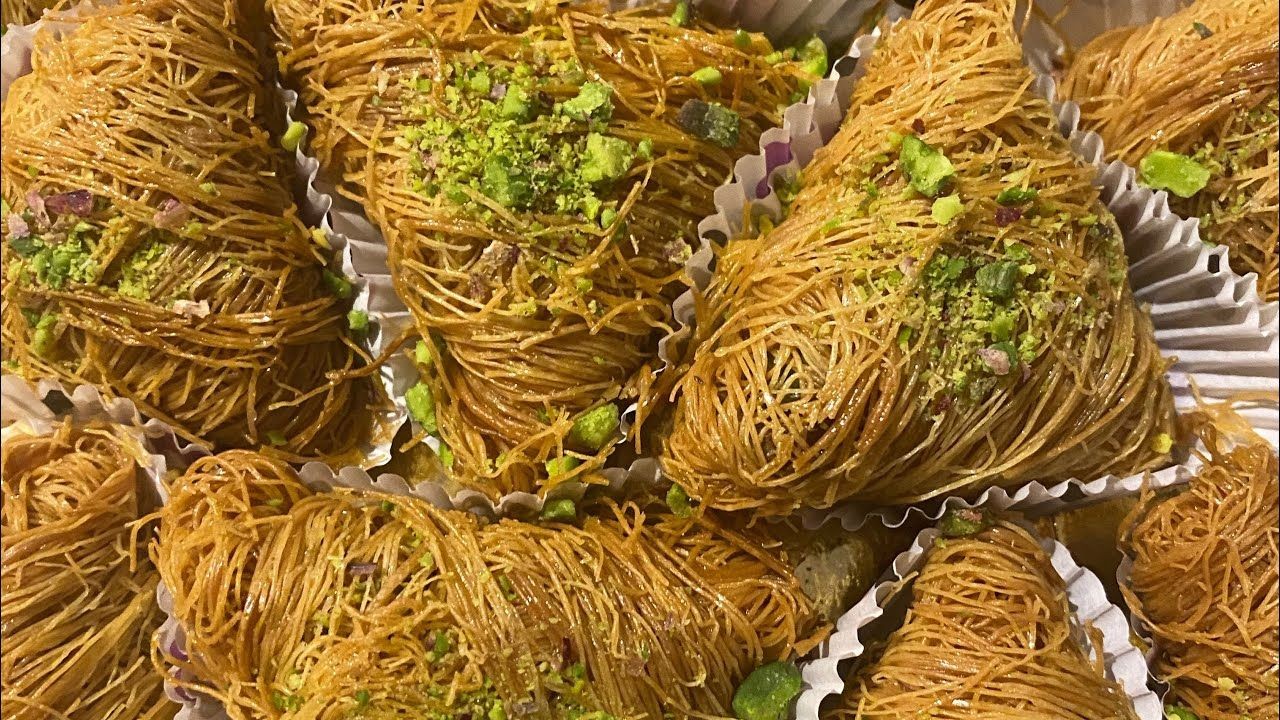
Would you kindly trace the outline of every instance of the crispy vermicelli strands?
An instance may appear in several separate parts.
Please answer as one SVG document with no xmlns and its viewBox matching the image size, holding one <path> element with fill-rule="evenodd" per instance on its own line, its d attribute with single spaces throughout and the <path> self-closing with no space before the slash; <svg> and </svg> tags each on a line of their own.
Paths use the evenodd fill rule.
<svg viewBox="0 0 1280 720">
<path fill-rule="evenodd" d="M 1212 172 L 1206 187 L 1186 199 L 1169 193 L 1170 208 L 1186 217 L 1199 218 L 1202 239 L 1229 247 L 1232 269 L 1238 273 L 1257 272 L 1259 293 L 1267 302 L 1280 299 L 1280 269 L 1277 264 L 1277 245 L 1280 240 L 1280 158 L 1277 139 L 1280 80 L 1280 11 L 1272 0 L 1198 0 L 1178 12 L 1144 26 L 1119 28 L 1105 33 L 1081 49 L 1066 70 L 1058 91 L 1081 105 L 1081 124 L 1102 136 L 1109 157 L 1136 166 L 1152 151 L 1166 150 L 1190 156 Z"/>
<path fill-rule="evenodd" d="M 10 24 L 25 25 L 40 19 L 43 13 L 47 10 L 54 9 L 61 5 L 66 4 L 65 0 L 4 0 L 0 5 L 0 22 L 7 27 Z"/>
<path fill-rule="evenodd" d="M 5 371 L 95 385 L 110 395 L 127 397 L 147 414 L 164 420 L 185 437 L 224 447 L 271 445 L 292 457 L 350 458 L 371 432 L 371 382 L 338 377 L 358 364 L 359 354 L 346 336 L 345 309 L 321 260 L 323 253 L 297 217 L 280 151 L 265 127 L 269 102 L 252 46 L 240 37 L 235 5 L 218 0 L 131 0 L 111 7 L 82 10 L 83 22 L 61 39 L 46 31 L 37 36 L 32 72 L 14 82 L 3 111 L 3 195 L 7 202 L 3 326 Z"/>
<path fill-rule="evenodd" d="M 1241 436 L 1230 427 L 1239 419 L 1222 415 L 1218 409 L 1192 415 L 1192 425 L 1207 449 L 1206 464 L 1187 486 L 1160 493 L 1148 492 L 1121 529 L 1122 546 L 1133 562 L 1127 584 L 1121 584 L 1131 611 L 1146 624 L 1160 650 L 1151 670 L 1171 688 L 1171 701 L 1194 712 L 1202 720 L 1233 720 L 1239 717 L 1267 720 L 1277 719 L 1280 648 L 1280 581 L 1276 572 L 1280 561 L 1280 496 L 1277 454 L 1262 438 Z"/>
<path fill-rule="evenodd" d="M 1173 407 L 1149 318 L 1132 301 L 1119 231 L 1091 184 L 1094 171 L 1072 155 L 1047 102 L 1036 94 L 1014 33 L 1012 0 L 996 2 L 926 2 L 886 33 L 854 91 L 850 114 L 832 141 L 817 153 L 786 219 L 762 236 L 729 242 L 720 253 L 715 276 L 698 310 L 696 351 L 676 390 L 673 429 L 661 453 L 666 472 L 714 507 L 780 514 L 800 504 L 826 506 L 844 498 L 895 504 L 1031 481 L 1131 473 L 1166 462 Z"/>
<path fill-rule="evenodd" d="M 359 202 L 387 239 L 395 287 L 427 341 L 414 359 L 434 402 L 434 431 L 451 451 L 455 477 L 490 494 L 538 490 L 572 478 L 591 480 L 616 440 L 597 447 L 567 441 L 574 421 L 607 403 L 639 402 L 639 421 L 648 413 L 658 338 L 672 328 L 670 304 L 681 288 L 680 275 L 701 219 L 713 211 L 712 195 L 764 130 L 780 122 L 779 110 L 815 77 L 799 59 L 773 58 L 766 38 L 719 29 L 695 19 L 683 28 L 672 22 L 673 5 L 658 4 L 610 13 L 602 2 L 415 2 L 395 0 L 271 0 L 284 74 L 298 89 L 314 132 L 309 146 L 338 184 L 339 192 Z M 738 114 L 736 139 L 720 143 L 697 137 L 682 125 L 681 110 L 689 103 L 718 103 Z M 594 83 L 611 87 L 610 105 L 588 122 L 566 120 L 564 107 Z M 586 173 L 592 135 L 627 159 L 601 182 Z M 581 463 L 552 478 L 544 463 L 568 455 Z M 492 172 L 504 181 L 486 191 Z M 532 195 L 519 191 L 528 177 Z"/>
<path fill-rule="evenodd" d="M 1075 627 L 1065 588 L 1039 543 L 1022 526 L 1004 520 L 974 537 L 937 539 L 913 583 L 906 619 L 871 660 L 860 666 L 848 680 L 842 707 L 826 717 L 899 720 L 922 717 L 940 720 L 1137 720 L 1128 699 L 1118 684 L 1106 678 L 1100 663 L 1091 662 Z"/>
<path fill-rule="evenodd" d="M 145 557 L 135 557 L 131 527 L 138 518 L 140 463 L 148 461 L 138 441 L 121 429 L 103 425 L 75 428 L 68 420 L 44 436 L 13 434 L 3 443 L 2 604 L 0 608 L 3 648 L 0 714 L 5 720 L 46 720 L 50 718 L 101 718 L 105 720 L 156 720 L 171 718 L 179 707 L 164 697 L 161 677 L 153 672 L 149 659 L 151 636 L 164 618 L 154 599 L 159 574 Z"/>
<path fill-rule="evenodd" d="M 705 519 L 648 515 L 636 505 L 605 503 L 602 516 L 588 518 L 582 528 L 503 521 L 486 526 L 470 513 L 440 510 L 422 499 L 343 490 L 313 494 L 285 465 L 253 453 L 234 451 L 198 461 L 173 486 L 153 552 L 187 637 L 186 660 L 159 652 L 158 665 L 177 664 L 199 679 L 192 687 L 223 701 L 232 718 L 277 717 L 289 710 L 313 718 L 345 718 L 356 706 L 366 718 L 416 718 L 471 713 L 471 717 L 520 717 L 569 718 L 577 712 L 603 711 L 618 717 L 728 717 L 735 685 L 760 663 L 793 655 L 811 639 L 813 614 L 788 567 L 747 537 Z"/>
</svg>

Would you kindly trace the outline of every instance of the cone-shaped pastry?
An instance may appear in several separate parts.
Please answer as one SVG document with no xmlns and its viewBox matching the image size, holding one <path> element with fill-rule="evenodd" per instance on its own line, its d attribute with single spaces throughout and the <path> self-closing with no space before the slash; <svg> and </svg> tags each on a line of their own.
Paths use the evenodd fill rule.
<svg viewBox="0 0 1280 720">
<path fill-rule="evenodd" d="M 133 551 L 134 524 L 146 510 L 138 489 L 144 486 L 140 464 L 150 461 L 137 439 L 122 428 L 105 424 L 73 427 L 69 422 L 58 426 L 48 435 L 28 435 L 7 429 L 3 449 L 3 558 L 0 569 L 3 580 L 3 664 L 2 701 L 5 720 L 46 720 L 50 718 L 100 718 L 106 720 L 159 720 L 173 717 L 179 706 L 165 698 L 162 676 L 154 673 L 150 659 L 153 634 L 164 618 L 154 596 L 159 576 L 142 551 Z"/>
<path fill-rule="evenodd" d="M 643 420 L 656 365 L 657 340 L 671 328 L 671 306 L 700 221 L 713 211 L 712 194 L 795 94 L 826 69 L 825 49 L 816 40 L 800 51 L 773 51 L 765 37 L 715 28 L 690 15 L 690 6 L 657 4 L 611 13 L 603 3 L 518 2 L 445 3 L 385 2 L 350 3 L 276 0 L 272 3 L 285 74 L 300 91 L 315 136 L 311 147 L 344 194 L 360 202 L 387 239 L 394 284 L 425 340 L 414 355 L 423 382 L 408 399 L 422 427 L 450 449 L 444 459 L 460 482 L 492 494 L 548 488 L 569 478 L 588 479 L 619 440 L 619 410 L 636 401 Z"/>
<path fill-rule="evenodd" d="M 177 483 L 163 512 L 156 557 L 186 636 L 188 660 L 169 657 L 199 680 L 194 686 L 219 698 L 236 720 L 291 711 L 305 717 L 398 717 L 547 718 L 726 717 L 737 683 L 758 665 L 802 652 L 812 628 L 811 609 L 787 566 L 748 537 L 700 516 L 681 517 L 611 502 L 580 527 L 550 521 L 542 524 L 504 520 L 487 526 L 471 513 L 439 509 L 419 498 L 348 491 L 313 493 L 284 465 L 244 450 L 197 461 Z M 559 516 L 553 503 L 543 517 Z"/>
<path fill-rule="evenodd" d="M 1125 553 L 1133 560 L 1129 578 L 1121 586 L 1132 611 L 1147 625 L 1158 648 L 1152 672 L 1171 687 L 1170 701 L 1202 720 L 1225 720 L 1243 717 L 1275 720 L 1280 709 L 1280 680 L 1276 664 L 1280 659 L 1280 591 L 1277 570 L 1280 560 L 1280 493 L 1276 450 L 1260 438 L 1237 432 L 1231 425 L 1239 419 L 1209 411 L 1195 416 L 1202 424 L 1198 433 L 1209 451 L 1206 465 L 1188 485 L 1157 496 L 1147 495 L 1122 530 Z M 1170 714 L 1180 720 L 1192 716 Z"/>
<path fill-rule="evenodd" d="M 1093 171 L 1072 155 L 1046 102 L 1035 93 L 1014 32 L 1014 1 L 922 3 L 877 46 L 841 130 L 806 169 L 788 218 L 759 237 L 728 242 L 698 315 L 700 344 L 677 389 L 674 426 L 662 454 L 665 471 L 693 495 L 716 507 L 780 514 L 800 504 L 826 506 L 845 498 L 881 503 L 906 503 L 946 493 L 974 494 L 982 488 L 1138 471 L 1164 461 L 1172 408 L 1149 318 L 1135 305 L 1127 283 L 1125 254 L 1117 228 L 1091 184 Z"/>
<path fill-rule="evenodd" d="M 1139 169 L 1139 181 L 1155 189 L 1168 191 L 1171 209 L 1185 217 L 1199 219 L 1202 240 L 1227 246 L 1232 269 L 1238 273 L 1257 272 L 1259 294 L 1270 302 L 1280 298 L 1280 270 L 1277 265 L 1277 244 L 1280 240 L 1280 187 L 1277 140 L 1280 79 L 1280 8 L 1270 0 L 1199 0 L 1179 12 L 1145 26 L 1120 28 L 1105 33 L 1080 50 L 1065 72 L 1058 92 L 1081 105 L 1081 125 L 1103 137 L 1108 160 L 1121 160 Z"/>
<path fill-rule="evenodd" d="M 325 251 L 298 220 L 280 151 L 263 125 L 268 99 L 252 46 L 237 36 L 236 19 L 222 0 L 136 0 L 92 11 L 70 36 L 38 35 L 33 72 L 15 81 L 3 110 L 3 187 L 5 218 L 3 334 L 6 372 L 96 385 L 107 394 L 129 398 L 144 412 L 172 424 L 182 435 L 221 447 L 270 445 L 294 456 L 342 456 L 370 437 L 369 383 L 335 376 L 356 366 L 357 356 L 346 336 L 344 298 L 352 292 L 349 283 L 324 268 Z"/>
<path fill-rule="evenodd" d="M 863 720 L 925 718 L 947 720 L 1137 720 L 1129 699 L 1118 684 L 1106 678 L 1099 661 L 1094 663 L 1081 645 L 1064 585 L 1037 540 L 1022 527 L 1007 521 L 1000 521 L 972 536 L 938 538 L 912 585 L 910 604 L 904 621 L 872 658 L 858 668 L 848 682 L 841 707 L 825 717 Z M 943 522 L 944 535 L 973 531 L 967 520 L 947 518 Z"/>
</svg>

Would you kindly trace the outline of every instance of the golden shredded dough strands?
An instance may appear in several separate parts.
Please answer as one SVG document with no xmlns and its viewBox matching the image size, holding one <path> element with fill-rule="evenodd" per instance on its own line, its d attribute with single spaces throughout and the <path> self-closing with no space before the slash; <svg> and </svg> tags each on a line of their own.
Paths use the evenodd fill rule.
<svg viewBox="0 0 1280 720">
<path fill-rule="evenodd" d="M 166 656 L 204 681 L 194 686 L 224 702 L 232 718 L 275 717 L 286 711 L 314 718 L 413 718 L 471 713 L 471 717 L 573 717 L 574 712 L 604 711 L 616 717 L 724 717 L 738 682 L 760 663 L 801 653 L 811 646 L 812 611 L 787 567 L 746 536 L 702 519 L 681 520 L 668 514 L 648 514 L 635 504 L 604 503 L 601 514 L 578 527 L 505 521 L 483 526 L 472 513 L 441 510 L 418 498 L 346 491 L 313 493 L 284 465 L 259 455 L 234 451 L 196 462 L 172 488 L 154 554 L 188 640 L 189 662 Z"/>
<path fill-rule="evenodd" d="M 640 421 L 648 414 L 658 339 L 672 329 L 671 303 L 683 287 L 680 276 L 701 220 L 713 211 L 712 194 L 731 174 L 733 161 L 753 149 L 797 91 L 816 79 L 802 59 L 774 52 L 762 35 L 735 34 L 692 18 L 681 27 L 674 4 L 611 12 L 600 2 L 455 2 L 270 0 L 284 75 L 299 90 L 314 134 L 310 148 L 337 183 L 339 193 L 360 203 L 387 240 L 395 287 L 425 339 L 412 354 L 425 383 L 416 392 L 434 404 L 425 428 L 446 444 L 453 477 L 490 495 L 549 488 L 571 478 L 591 481 L 619 435 L 610 431 L 582 439 L 573 423 L 617 416 L 615 409 L 638 400 Z M 545 466 L 565 457 L 573 467 Z"/>
<path fill-rule="evenodd" d="M 936 540 L 912 585 L 910 605 L 904 622 L 849 679 L 841 708 L 823 717 L 859 719 L 1002 720 L 1137 720 L 1124 689 L 1105 677 L 1102 661 L 1091 661 L 1075 628 L 1065 588 L 1036 539 L 1021 526 L 1008 521 L 1002 521 L 974 536 Z"/>
<path fill-rule="evenodd" d="M 1188 485 L 1159 493 L 1147 493 L 1121 530 L 1126 552 L 1133 560 L 1128 585 L 1122 586 L 1130 609 L 1149 627 L 1161 650 L 1152 666 L 1153 673 L 1171 686 L 1170 702 L 1187 708 L 1203 720 L 1249 717 L 1255 720 L 1276 720 L 1279 700 L 1277 665 L 1280 660 L 1280 581 L 1276 572 L 1280 559 L 1280 497 L 1277 454 L 1259 436 L 1243 437 L 1223 430 L 1221 409 L 1193 414 L 1191 421 L 1208 450 L 1206 464 Z"/>
</svg>

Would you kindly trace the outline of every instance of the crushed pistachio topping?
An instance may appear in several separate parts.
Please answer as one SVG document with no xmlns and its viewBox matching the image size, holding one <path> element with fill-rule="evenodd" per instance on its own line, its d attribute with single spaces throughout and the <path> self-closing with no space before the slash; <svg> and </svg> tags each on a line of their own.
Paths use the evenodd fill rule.
<svg viewBox="0 0 1280 720">
<path fill-rule="evenodd" d="M 322 281 L 332 294 L 341 299 L 347 299 L 351 297 L 354 291 L 352 283 L 344 277 L 326 269 L 322 271 Z"/>
<path fill-rule="evenodd" d="M 1280 95 L 1271 95 L 1268 99 L 1242 114 L 1236 132 L 1219 142 L 1206 141 L 1194 149 L 1188 157 L 1194 163 L 1210 173 L 1204 191 L 1196 194 L 1197 205 L 1175 201 L 1175 209 L 1181 213 L 1199 216 L 1202 237 L 1209 243 L 1216 239 L 1216 226 L 1236 221 L 1257 210 L 1255 192 L 1238 178 L 1248 177 L 1251 170 L 1265 163 L 1280 123 Z"/>
<path fill-rule="evenodd" d="M 939 522 L 938 527 L 943 537 L 954 538 L 976 535 L 992 525 L 992 518 L 982 509 L 954 508 L 947 511 Z"/>
<path fill-rule="evenodd" d="M 354 309 L 347 313 L 347 320 L 349 329 L 355 332 L 359 333 L 367 331 L 369 327 L 369 317 L 367 311 Z"/>
<path fill-rule="evenodd" d="M 688 25 L 690 18 L 690 6 L 688 0 L 679 0 L 676 5 L 669 19 L 669 23 L 673 26 L 678 27 L 684 27 Z"/>
<path fill-rule="evenodd" d="M 143 300 L 150 299 L 152 289 L 162 273 L 162 266 L 160 262 L 168 247 L 164 241 L 157 239 L 151 239 L 138 247 L 124 263 L 117 289 L 121 295 Z"/>
<path fill-rule="evenodd" d="M 902 136 L 898 163 L 913 189 L 928 197 L 936 197 L 949 191 L 955 179 L 955 168 L 948 158 L 915 135 Z"/>
<path fill-rule="evenodd" d="M 44 208 L 39 214 L 29 209 L 20 216 L 12 214 L 8 216 L 7 245 L 18 257 L 8 269 L 9 277 L 23 283 L 35 283 L 53 290 L 62 290 L 70 283 L 82 284 L 96 282 L 100 268 L 94 258 L 94 253 L 100 243 L 103 228 L 100 224 L 68 214 L 51 216 Z"/>
<path fill-rule="evenodd" d="M 437 431 L 437 427 L 434 396 L 429 386 L 420 382 L 411 387 L 404 395 L 407 410 L 411 417 L 429 433 Z"/>
<path fill-rule="evenodd" d="M 569 456 L 563 456 L 546 461 L 545 466 L 549 477 L 554 478 L 558 476 L 568 474 L 580 465 L 580 461 L 576 458 Z"/>
<path fill-rule="evenodd" d="M 704 67 L 692 73 L 690 77 L 699 84 L 705 86 L 714 86 L 720 84 L 723 79 L 722 73 L 717 69 L 713 67 Z"/>
<path fill-rule="evenodd" d="M 963 204 L 958 195 L 953 194 L 935 199 L 931 207 L 931 215 L 934 221 L 941 225 L 947 225 L 963 212 Z"/>
<path fill-rule="evenodd" d="M 570 443 L 585 450 L 597 452 L 605 447 L 617 434 L 620 424 L 620 412 L 614 403 L 605 403 L 585 413 L 575 420 L 570 430 L 569 439 Z"/>
<path fill-rule="evenodd" d="M 677 120 L 682 129 L 694 136 L 725 148 L 733 148 L 738 144 L 740 136 L 740 126 L 741 118 L 737 112 L 718 103 L 709 103 L 695 98 L 686 101 L 679 111 Z"/>
<path fill-rule="evenodd" d="M 551 521 L 564 522 L 571 522 L 575 520 L 577 516 L 576 504 L 572 499 L 564 498 L 559 499 L 549 500 L 544 504 L 541 514 L 542 519 Z"/>
<path fill-rule="evenodd" d="M 420 120 L 406 128 L 395 142 L 410 152 L 411 188 L 431 198 L 440 198 L 479 214 L 488 201 L 513 211 L 594 217 L 602 206 L 609 187 L 629 173 L 637 152 L 632 144 L 608 132 L 613 112 L 612 88 L 603 83 L 587 80 L 581 67 L 571 60 L 538 67 L 522 62 L 511 68 L 490 65 L 475 56 L 446 66 L 443 79 L 410 78 L 405 81 L 412 98 L 408 111 Z M 575 88 L 572 95 L 565 95 L 565 87 Z"/>
<path fill-rule="evenodd" d="M 307 127 L 303 122 L 293 121 L 287 127 L 281 138 L 281 144 L 284 149 L 290 152 L 297 151 L 307 132 Z"/>
<path fill-rule="evenodd" d="M 926 325 L 943 329 L 939 339 L 928 349 L 930 364 L 923 376 L 931 391 L 925 396 L 932 402 L 943 399 L 944 407 L 959 399 L 977 400 L 987 395 L 1004 377 L 1018 378 L 1046 345 L 1061 316 L 1067 315 L 1077 327 L 1094 322 L 1091 314 L 1077 312 L 1078 299 L 1068 298 L 1055 290 L 1055 273 L 1037 263 L 1024 245 L 1009 242 L 1002 256 L 935 254 L 920 272 L 919 283 L 925 313 L 906 326 L 916 332 Z"/>
</svg>

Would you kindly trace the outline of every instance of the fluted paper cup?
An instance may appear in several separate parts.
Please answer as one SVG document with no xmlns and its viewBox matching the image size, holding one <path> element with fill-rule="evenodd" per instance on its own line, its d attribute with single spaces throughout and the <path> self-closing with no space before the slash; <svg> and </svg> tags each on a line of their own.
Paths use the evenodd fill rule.
<svg viewBox="0 0 1280 720">
<path fill-rule="evenodd" d="M 33 384 L 15 375 L 4 375 L 0 380 L 0 410 L 5 440 L 16 434 L 46 435 L 67 418 L 77 425 L 95 422 L 106 422 L 130 431 L 146 452 L 147 462 L 140 466 L 150 490 L 161 503 L 167 499 L 166 477 L 207 452 L 200 446 L 183 441 L 165 424 L 155 419 L 145 420 L 133 404 L 124 398 L 106 399 L 93 387 L 84 385 L 69 389 L 56 381 L 46 380 Z M 221 709 L 207 699 L 182 694 L 166 683 L 166 695 L 172 700 L 184 705 L 179 717 L 221 718 Z M 167 594 L 162 584 L 157 587 L 157 603 L 168 614 Z M 158 632 L 162 632 L 172 623 L 167 619 Z M 190 715 L 191 708 L 198 708 L 202 714 Z"/>
<path fill-rule="evenodd" d="M 1039 75 L 1059 115 L 1060 129 L 1080 154 L 1098 170 L 1096 184 L 1124 231 L 1135 295 L 1140 302 L 1150 302 L 1161 347 L 1177 359 L 1169 375 L 1179 410 L 1192 408 L 1197 401 L 1190 387 L 1194 382 L 1205 398 L 1228 399 L 1234 395 L 1278 391 L 1280 369 L 1280 303 L 1265 303 L 1258 294 L 1256 273 L 1238 274 L 1232 270 L 1229 250 L 1224 246 L 1210 246 L 1201 241 L 1198 218 L 1183 218 L 1170 210 L 1167 192 L 1150 190 L 1139 182 L 1136 169 L 1120 161 L 1109 161 L 1101 136 L 1080 127 L 1080 107 L 1074 102 L 1056 98 L 1053 78 L 1068 50 L 1078 49 L 1105 31 L 1125 26 L 1144 25 L 1190 5 L 1188 0 L 1038 0 L 1039 13 L 1025 32 L 1025 56 L 1030 67 Z M 1276 446 L 1280 422 L 1277 412 L 1247 411 L 1246 416 L 1256 430 Z"/>
</svg>

